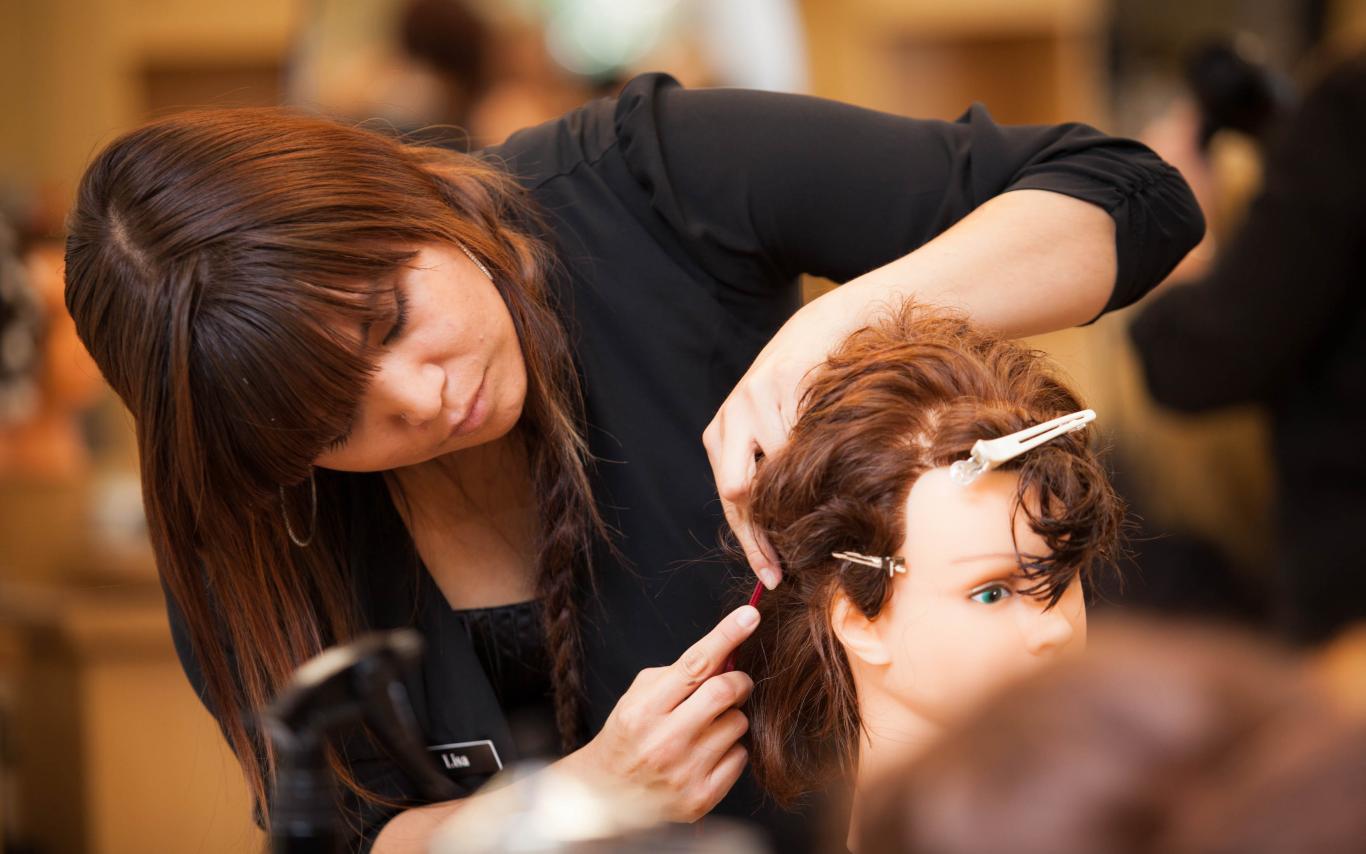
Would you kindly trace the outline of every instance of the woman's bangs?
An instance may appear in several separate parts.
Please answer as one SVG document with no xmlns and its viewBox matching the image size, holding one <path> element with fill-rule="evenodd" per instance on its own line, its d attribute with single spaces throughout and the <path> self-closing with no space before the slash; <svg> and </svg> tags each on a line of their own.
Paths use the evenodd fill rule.
<svg viewBox="0 0 1366 854">
<path fill-rule="evenodd" d="M 394 278 L 413 251 L 382 249 L 363 257 L 353 245 L 343 258 L 334 255 L 311 268 L 307 279 L 255 274 L 239 278 L 236 285 L 220 287 L 202 304 L 197 321 L 190 374 L 199 380 L 194 391 L 208 449 L 220 459 L 235 460 L 245 482 L 269 497 L 275 485 L 293 483 L 306 477 L 315 458 L 350 427 L 378 362 L 379 348 L 369 342 L 367 331 L 393 321 L 396 310 Z"/>
</svg>

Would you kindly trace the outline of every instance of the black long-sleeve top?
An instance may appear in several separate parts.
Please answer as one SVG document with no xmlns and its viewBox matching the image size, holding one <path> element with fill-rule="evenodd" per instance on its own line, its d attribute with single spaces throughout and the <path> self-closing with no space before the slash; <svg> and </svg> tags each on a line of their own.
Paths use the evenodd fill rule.
<svg viewBox="0 0 1366 854">
<path fill-rule="evenodd" d="M 1161 280 L 1203 235 L 1203 219 L 1182 177 L 1145 147 L 1080 125 L 1003 127 L 976 105 L 955 122 L 910 119 L 815 98 L 729 89 L 687 91 L 666 75 L 646 75 L 632 80 L 617 98 L 599 100 L 480 153 L 515 174 L 544 213 L 562 268 L 555 285 L 585 389 L 589 446 L 600 462 L 591 474 L 596 499 L 616 533 L 618 556 L 603 548 L 596 556 L 597 594 L 582 600 L 590 732 L 596 732 L 639 670 L 668 663 L 715 624 L 747 569 L 713 561 L 723 518 L 700 434 L 763 345 L 799 305 L 799 273 L 846 281 L 923 245 L 996 194 L 1026 188 L 1058 192 L 1097 204 L 1115 219 L 1118 272 L 1107 310 L 1130 305 Z M 374 626 L 416 625 L 428 639 L 417 708 L 431 745 L 490 740 L 504 762 L 516 755 L 503 712 L 462 627 L 424 571 L 412 587 L 397 583 L 397 568 L 419 565 L 411 542 L 375 476 L 354 476 L 353 571 L 361 578 L 364 611 Z M 387 759 L 360 746 L 350 754 L 356 776 L 373 788 L 405 800 L 413 790 Z M 751 813 L 756 799 L 742 780 L 727 809 Z M 369 838 L 395 810 L 367 809 L 363 824 Z M 456 775 L 469 790 L 483 778 Z"/>
<path fill-rule="evenodd" d="M 1244 223 L 1203 281 L 1170 288 L 1149 301 L 1130 329 L 1150 390 L 1157 401 L 1180 410 L 1201 411 L 1236 404 L 1261 404 L 1271 415 L 1277 486 L 1280 585 L 1275 589 L 1278 608 L 1293 635 L 1304 640 L 1321 640 L 1354 619 L 1366 618 L 1366 562 L 1354 537 L 1366 518 L 1366 239 L 1366 55 L 1340 67 L 1311 92 L 1269 152 L 1263 186 Z"/>
</svg>

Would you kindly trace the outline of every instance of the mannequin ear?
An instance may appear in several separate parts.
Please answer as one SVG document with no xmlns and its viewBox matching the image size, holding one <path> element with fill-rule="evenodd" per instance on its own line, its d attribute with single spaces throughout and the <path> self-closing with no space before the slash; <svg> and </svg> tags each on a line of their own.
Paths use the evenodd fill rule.
<svg viewBox="0 0 1366 854">
<path fill-rule="evenodd" d="M 844 648 L 852 663 L 856 659 L 871 667 L 890 664 L 891 656 L 883 637 L 882 627 L 864 615 L 860 609 L 842 592 L 837 592 L 831 604 L 831 625 L 836 637 Z"/>
</svg>

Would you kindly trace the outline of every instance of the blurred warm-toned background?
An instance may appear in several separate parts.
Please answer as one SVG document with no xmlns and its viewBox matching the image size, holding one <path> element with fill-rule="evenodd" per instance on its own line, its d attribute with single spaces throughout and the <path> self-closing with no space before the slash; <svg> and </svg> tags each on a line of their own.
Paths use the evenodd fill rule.
<svg viewBox="0 0 1366 854">
<path fill-rule="evenodd" d="M 952 119 L 977 100 L 1005 122 L 1083 121 L 1159 144 L 1165 124 L 1187 96 L 1183 62 L 1203 41 L 1226 38 L 1296 85 L 1309 80 L 1332 58 L 1366 41 L 1366 2 L 1271 0 L 491 0 L 7 0 L 0 7 L 0 259 L 5 310 L 0 333 L 0 823 L 5 852 L 243 851 L 261 847 L 234 760 L 182 676 L 172 649 L 143 525 L 131 423 L 78 345 L 61 300 L 62 221 L 83 166 L 101 145 L 144 119 L 197 105 L 288 104 L 407 131 L 428 128 L 450 145 L 477 147 L 607 93 L 638 70 L 667 70 L 689 85 L 733 85 L 805 92 L 905 114 Z M 1188 560 L 1196 554 L 1226 598 L 1210 608 L 1220 616 L 1256 623 L 1271 545 L 1266 520 L 1271 491 L 1263 424 L 1254 410 L 1179 417 L 1150 403 L 1136 373 L 1121 312 L 1093 326 L 1042 338 L 1080 384 L 1102 417 L 1118 476 L 1149 532 L 1163 536 L 1162 554 L 1139 548 L 1138 564 Z M 1203 198 L 1216 238 L 1234 226 L 1259 177 L 1257 144 L 1227 133 L 1211 142 L 1214 185 Z M 1161 582 L 1140 582 L 1117 599 L 1164 606 Z"/>
</svg>

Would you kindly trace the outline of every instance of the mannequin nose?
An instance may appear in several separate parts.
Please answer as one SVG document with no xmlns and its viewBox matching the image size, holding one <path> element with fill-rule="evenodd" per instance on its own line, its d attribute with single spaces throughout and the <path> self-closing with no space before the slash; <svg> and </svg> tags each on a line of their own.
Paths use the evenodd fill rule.
<svg viewBox="0 0 1366 854">
<path fill-rule="evenodd" d="M 382 365 L 373 387 L 383 401 L 388 411 L 410 426 L 421 427 L 440 415 L 444 408 L 443 399 L 446 373 L 437 365 L 429 364 L 404 366 L 400 364 Z"/>
<path fill-rule="evenodd" d="M 1067 611 L 1068 601 L 1058 601 L 1055 607 L 1045 610 L 1041 603 L 1034 606 L 1038 609 L 1027 618 L 1028 622 L 1025 633 L 1025 644 L 1030 653 L 1037 656 L 1049 655 L 1060 651 L 1070 645 L 1076 634 L 1076 626 Z"/>
</svg>

